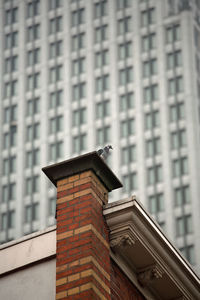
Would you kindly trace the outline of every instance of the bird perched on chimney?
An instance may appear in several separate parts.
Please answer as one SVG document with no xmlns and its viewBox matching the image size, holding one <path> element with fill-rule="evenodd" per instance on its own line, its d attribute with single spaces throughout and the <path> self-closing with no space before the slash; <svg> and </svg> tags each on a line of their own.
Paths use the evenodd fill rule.
<svg viewBox="0 0 200 300">
<path fill-rule="evenodd" d="M 105 146 L 103 149 L 99 149 L 97 152 L 100 157 L 105 161 L 108 157 L 110 154 L 110 149 L 112 149 L 114 148 L 110 145 Z"/>
</svg>

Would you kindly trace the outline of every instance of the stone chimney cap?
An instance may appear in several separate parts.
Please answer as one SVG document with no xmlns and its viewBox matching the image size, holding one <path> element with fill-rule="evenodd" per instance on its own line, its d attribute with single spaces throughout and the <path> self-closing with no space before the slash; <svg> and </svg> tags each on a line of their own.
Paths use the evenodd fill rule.
<svg viewBox="0 0 200 300">
<path fill-rule="evenodd" d="M 42 168 L 42 170 L 55 186 L 57 186 L 57 181 L 73 175 L 81 173 L 90 170 L 92 170 L 101 181 L 108 190 L 109 192 L 115 189 L 122 187 L 123 185 L 108 166 L 99 156 L 96 151 L 94 151 L 74 158 L 57 163 L 46 167 Z"/>
</svg>

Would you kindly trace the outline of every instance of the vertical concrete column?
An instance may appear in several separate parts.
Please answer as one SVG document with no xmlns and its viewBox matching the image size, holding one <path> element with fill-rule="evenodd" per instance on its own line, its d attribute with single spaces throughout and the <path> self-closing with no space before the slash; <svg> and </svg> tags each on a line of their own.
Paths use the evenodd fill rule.
<svg viewBox="0 0 200 300">
<path fill-rule="evenodd" d="M 110 294 L 110 256 L 109 252 L 110 248 L 109 243 L 108 229 L 102 213 L 102 206 L 108 202 L 108 192 L 121 186 L 120 182 L 108 167 L 97 154 L 96 151 L 88 154 L 44 168 L 43 170 L 46 174 L 57 187 L 57 248 L 56 271 L 56 299 L 111 299 Z"/>
</svg>

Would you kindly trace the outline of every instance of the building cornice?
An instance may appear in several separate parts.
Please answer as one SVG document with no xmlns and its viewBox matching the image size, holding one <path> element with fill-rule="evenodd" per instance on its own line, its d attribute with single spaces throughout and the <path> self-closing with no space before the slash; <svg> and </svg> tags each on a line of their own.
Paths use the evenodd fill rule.
<svg viewBox="0 0 200 300">
<path fill-rule="evenodd" d="M 200 280 L 190 266 L 179 252 L 165 236 L 159 227 L 134 196 L 127 199 L 111 203 L 104 206 L 104 215 L 110 230 L 110 243 L 112 250 L 112 257 L 119 262 L 119 266 L 123 264 L 130 271 L 126 272 L 137 277 L 137 284 L 152 295 L 152 299 L 177 299 L 181 297 L 184 299 L 198 299 L 200 291 Z"/>
</svg>

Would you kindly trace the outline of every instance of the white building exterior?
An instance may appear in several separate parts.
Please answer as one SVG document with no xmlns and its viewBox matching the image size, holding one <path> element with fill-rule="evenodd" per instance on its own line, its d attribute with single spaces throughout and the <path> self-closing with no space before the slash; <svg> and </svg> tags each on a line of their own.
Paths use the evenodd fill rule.
<svg viewBox="0 0 200 300">
<path fill-rule="evenodd" d="M 111 143 L 114 149 L 109 163 L 124 185 L 124 189 L 111 194 L 111 201 L 132 194 L 136 194 L 164 230 L 191 263 L 196 266 L 200 260 L 200 222 L 199 149 L 200 65 L 200 1 L 106 0 L 99 1 L 41 0 L 28 1 L 16 0 L 0 1 L 0 60 L 1 64 L 0 79 L 0 145 L 1 149 L 0 162 L 0 242 L 3 243 L 55 224 L 55 189 L 50 185 L 41 171 L 41 167 L 83 153 L 94 150 Z"/>
</svg>

